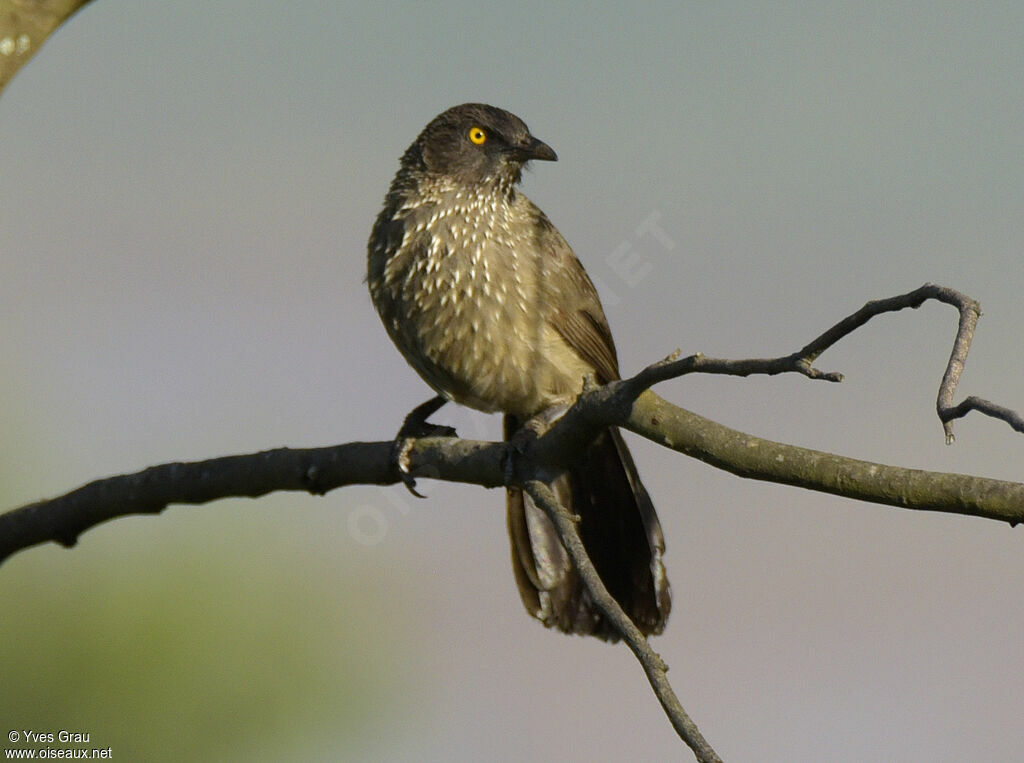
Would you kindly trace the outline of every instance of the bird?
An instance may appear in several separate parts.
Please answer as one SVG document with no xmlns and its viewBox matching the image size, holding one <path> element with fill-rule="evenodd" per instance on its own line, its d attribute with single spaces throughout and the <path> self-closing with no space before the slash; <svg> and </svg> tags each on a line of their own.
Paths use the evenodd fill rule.
<svg viewBox="0 0 1024 763">
<path fill-rule="evenodd" d="M 408 363 L 438 395 L 417 409 L 423 420 L 449 400 L 487 413 L 503 413 L 505 439 L 513 438 L 524 424 L 572 404 L 590 379 L 602 385 L 620 378 L 616 349 L 597 291 L 569 244 L 542 211 L 519 188 L 524 167 L 531 161 L 557 161 L 555 150 L 534 136 L 519 116 L 484 103 L 466 103 L 447 109 L 430 121 L 404 153 L 368 240 L 366 278 L 372 302 L 390 337 Z M 609 427 L 550 484 L 558 500 L 579 518 L 577 530 L 606 588 L 644 635 L 661 634 L 671 609 L 671 592 L 663 560 L 665 540 L 655 509 L 619 430 Z M 547 516 L 519 486 L 507 487 L 506 516 L 516 583 L 527 611 L 549 628 L 615 642 L 620 635 L 597 608 Z"/>
</svg>

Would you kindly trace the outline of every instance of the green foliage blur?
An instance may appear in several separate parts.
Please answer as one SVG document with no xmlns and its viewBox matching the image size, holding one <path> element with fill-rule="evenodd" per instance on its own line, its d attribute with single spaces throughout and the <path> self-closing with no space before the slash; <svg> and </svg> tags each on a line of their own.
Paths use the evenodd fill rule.
<svg viewBox="0 0 1024 763">
<path fill-rule="evenodd" d="M 22 552 L 0 567 L 0 722 L 5 739 L 10 730 L 56 733 L 61 729 L 90 734 L 90 744 L 3 744 L 3 748 L 112 748 L 113 760 L 219 760 L 342 759 L 357 755 L 387 728 L 396 704 L 396 677 L 399 673 L 385 631 L 373 622 L 383 606 L 394 607 L 370 554 L 365 568 L 338 560 L 347 549 L 318 548 L 279 526 L 282 509 L 232 500 L 201 509 L 171 509 L 163 516 L 122 519 L 89 531 L 70 552 L 51 545 Z"/>
</svg>

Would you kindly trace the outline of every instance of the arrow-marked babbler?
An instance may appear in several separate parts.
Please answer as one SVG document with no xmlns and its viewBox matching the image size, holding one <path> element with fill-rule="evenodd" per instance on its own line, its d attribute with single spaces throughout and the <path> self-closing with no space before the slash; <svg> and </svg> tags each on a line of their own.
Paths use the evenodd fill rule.
<svg viewBox="0 0 1024 763">
<path fill-rule="evenodd" d="M 580 393 L 588 376 L 602 384 L 619 378 L 617 356 L 610 330 L 595 288 L 571 248 L 542 211 L 517 189 L 524 165 L 531 160 L 556 161 L 555 151 L 532 135 L 523 121 L 509 112 L 484 104 L 465 104 L 448 109 L 430 122 L 406 151 L 369 238 L 367 285 L 388 333 L 411 366 L 441 397 L 421 407 L 433 411 L 447 399 L 485 412 L 503 412 L 506 437 L 511 437 L 524 422 L 557 406 L 568 407 Z M 582 456 L 551 484 L 557 498 L 579 518 L 578 531 L 605 586 L 644 634 L 661 633 L 670 610 L 670 589 L 663 564 L 664 538 L 655 510 L 620 433 L 613 427 L 601 433 Z M 507 490 L 507 517 L 516 580 L 526 609 L 547 626 L 615 641 L 617 635 L 596 609 L 548 518 L 519 488 Z"/>
</svg>

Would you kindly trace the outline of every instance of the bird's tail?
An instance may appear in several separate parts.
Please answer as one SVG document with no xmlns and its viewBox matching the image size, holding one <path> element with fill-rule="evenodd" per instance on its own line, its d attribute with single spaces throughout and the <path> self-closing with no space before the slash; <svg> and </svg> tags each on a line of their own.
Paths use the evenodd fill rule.
<svg viewBox="0 0 1024 763">
<path fill-rule="evenodd" d="M 582 460 L 556 479 L 551 485 L 559 501 L 580 518 L 578 529 L 584 545 L 606 587 L 645 636 L 662 632 L 670 611 L 671 593 L 662 559 L 665 547 L 661 527 L 648 493 L 640 481 L 634 462 L 619 432 L 609 428 L 592 443 Z M 519 488 L 507 490 L 507 522 L 511 541 L 513 566 L 522 601 L 529 612 L 548 627 L 556 627 L 567 633 L 596 636 L 609 641 L 618 641 L 618 635 L 594 605 L 548 517 Z M 514 416 L 505 416 L 505 436 L 510 438 L 520 425 Z"/>
</svg>

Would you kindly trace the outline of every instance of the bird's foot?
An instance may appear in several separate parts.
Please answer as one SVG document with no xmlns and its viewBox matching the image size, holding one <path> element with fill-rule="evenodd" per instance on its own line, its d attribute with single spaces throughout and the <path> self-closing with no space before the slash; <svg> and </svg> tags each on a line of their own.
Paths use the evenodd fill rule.
<svg viewBox="0 0 1024 763">
<path fill-rule="evenodd" d="M 416 490 L 416 482 L 410 471 L 410 456 L 415 439 L 427 437 L 454 437 L 458 434 L 453 427 L 431 423 L 426 419 L 445 404 L 446 399 L 441 396 L 437 396 L 414 408 L 406 417 L 393 443 L 393 459 L 403 483 L 410 493 L 419 498 L 426 498 Z"/>
<path fill-rule="evenodd" d="M 401 439 L 431 437 L 457 436 L 456 430 L 450 426 L 434 424 L 426 420 L 447 402 L 445 398 L 437 396 L 413 409 L 406 417 L 396 437 L 396 441 Z"/>
</svg>

